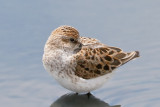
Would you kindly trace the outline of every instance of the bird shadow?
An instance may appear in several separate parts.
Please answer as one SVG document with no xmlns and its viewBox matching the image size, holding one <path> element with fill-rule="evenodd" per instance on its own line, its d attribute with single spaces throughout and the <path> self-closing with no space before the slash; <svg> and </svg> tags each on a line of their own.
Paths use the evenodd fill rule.
<svg viewBox="0 0 160 107">
<path fill-rule="evenodd" d="M 107 103 L 97 98 L 91 94 L 89 96 L 85 94 L 84 94 L 69 93 L 64 95 L 63 95 L 55 101 L 52 103 L 50 107 L 121 107 L 121 105 L 115 105 L 111 106 Z"/>
</svg>

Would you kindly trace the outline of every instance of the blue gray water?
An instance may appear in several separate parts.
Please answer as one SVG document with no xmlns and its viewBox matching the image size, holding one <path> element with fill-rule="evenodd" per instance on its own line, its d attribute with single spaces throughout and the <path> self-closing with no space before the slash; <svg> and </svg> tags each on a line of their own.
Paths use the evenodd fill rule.
<svg viewBox="0 0 160 107">
<path fill-rule="evenodd" d="M 93 96 L 93 102 L 99 101 L 98 104 L 103 103 L 111 106 L 120 105 L 123 107 L 156 107 L 160 106 L 160 53 L 160 1 L 156 0 L 116 0 L 87 0 L 83 1 L 69 0 L 25 0 L 1 0 L 0 3 L 0 74 L 0 105 L 4 107 L 47 107 L 56 104 L 61 105 L 67 100 L 64 98 L 71 99 L 76 97 L 71 94 L 66 94 L 71 92 L 61 87 L 44 69 L 42 65 L 41 59 L 43 52 L 43 48 L 46 41 L 52 30 L 61 25 L 70 25 L 78 29 L 81 35 L 96 38 L 107 45 L 119 47 L 126 51 L 140 50 L 141 57 L 128 63 L 116 70 L 112 78 L 101 88 L 92 92 Z M 80 95 L 77 99 L 81 99 Z"/>
</svg>

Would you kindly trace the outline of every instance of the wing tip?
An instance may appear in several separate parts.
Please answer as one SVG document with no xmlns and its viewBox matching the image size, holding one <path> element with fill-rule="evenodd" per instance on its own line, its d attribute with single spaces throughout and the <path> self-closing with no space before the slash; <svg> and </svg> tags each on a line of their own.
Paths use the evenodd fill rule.
<svg viewBox="0 0 160 107">
<path fill-rule="evenodd" d="M 140 57 L 140 52 L 139 51 L 135 51 L 135 56 L 133 57 L 137 58 L 135 57 Z"/>
</svg>

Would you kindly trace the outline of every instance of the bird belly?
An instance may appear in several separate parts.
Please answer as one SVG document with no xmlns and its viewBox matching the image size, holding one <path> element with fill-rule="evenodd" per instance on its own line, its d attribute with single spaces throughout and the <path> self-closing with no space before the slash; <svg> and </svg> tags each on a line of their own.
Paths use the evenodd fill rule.
<svg viewBox="0 0 160 107">
<path fill-rule="evenodd" d="M 89 79 L 85 79 L 73 76 L 72 78 L 64 77 L 63 78 L 61 77 L 53 76 L 63 87 L 69 90 L 73 91 L 77 93 L 86 93 L 90 92 L 99 88 L 104 84 L 105 84 L 111 75 L 112 73 L 108 74 L 106 74 L 106 75 L 95 78 Z"/>
</svg>

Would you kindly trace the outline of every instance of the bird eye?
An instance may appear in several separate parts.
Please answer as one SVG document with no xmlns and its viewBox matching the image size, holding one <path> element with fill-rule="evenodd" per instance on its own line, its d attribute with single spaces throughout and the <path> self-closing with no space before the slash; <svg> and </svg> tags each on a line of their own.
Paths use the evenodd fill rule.
<svg viewBox="0 0 160 107">
<path fill-rule="evenodd" d="M 70 39 L 71 42 L 75 42 L 75 39 L 71 38 Z"/>
</svg>

